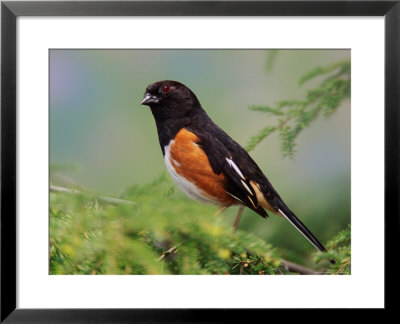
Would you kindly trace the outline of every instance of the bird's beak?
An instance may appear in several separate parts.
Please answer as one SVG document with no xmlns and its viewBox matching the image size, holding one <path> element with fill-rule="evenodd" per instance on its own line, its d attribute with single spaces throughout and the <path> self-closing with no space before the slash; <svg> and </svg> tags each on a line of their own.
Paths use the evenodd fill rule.
<svg viewBox="0 0 400 324">
<path fill-rule="evenodd" d="M 141 102 L 142 105 L 149 105 L 158 103 L 159 101 L 157 97 L 152 95 L 148 93 L 146 93 L 142 101 Z"/>
</svg>

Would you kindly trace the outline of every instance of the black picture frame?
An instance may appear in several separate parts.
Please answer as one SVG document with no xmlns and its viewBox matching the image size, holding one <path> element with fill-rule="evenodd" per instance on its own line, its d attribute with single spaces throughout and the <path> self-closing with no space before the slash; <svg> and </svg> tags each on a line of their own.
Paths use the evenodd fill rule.
<svg viewBox="0 0 400 324">
<path fill-rule="evenodd" d="M 18 16 L 384 16 L 385 22 L 385 310 L 393 309 L 395 303 L 394 290 L 398 281 L 393 263 L 396 258 L 396 244 L 391 243 L 399 234 L 400 197 L 399 192 L 399 158 L 400 154 L 399 139 L 400 117 L 399 111 L 400 95 L 400 0 L 394 1 L 146 1 L 2 1 L 1 6 L 1 318 L 1 322 L 10 323 L 84 323 L 173 322 L 179 323 L 218 322 L 236 321 L 240 314 L 251 312 L 251 317 L 255 318 L 266 310 L 222 309 L 206 310 L 180 309 L 16 309 L 17 294 L 16 289 L 16 209 L 17 205 L 16 196 L 17 185 L 16 180 L 16 135 L 16 43 L 17 39 L 16 20 Z M 371 197 L 367 198 L 373 200 L 374 188 L 371 188 Z"/>
</svg>

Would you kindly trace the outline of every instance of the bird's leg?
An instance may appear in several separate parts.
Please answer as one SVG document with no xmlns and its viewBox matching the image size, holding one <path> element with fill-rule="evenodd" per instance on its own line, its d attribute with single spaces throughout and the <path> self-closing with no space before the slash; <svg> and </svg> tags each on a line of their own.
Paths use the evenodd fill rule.
<svg viewBox="0 0 400 324">
<path fill-rule="evenodd" d="M 239 223 L 241 217 L 244 209 L 244 206 L 241 206 L 238 211 L 233 227 L 235 232 L 237 230 Z"/>
<path fill-rule="evenodd" d="M 221 214 L 224 210 L 228 208 L 228 206 L 222 206 L 221 208 L 217 210 L 217 212 L 213 215 L 216 216 L 217 216 Z"/>
</svg>

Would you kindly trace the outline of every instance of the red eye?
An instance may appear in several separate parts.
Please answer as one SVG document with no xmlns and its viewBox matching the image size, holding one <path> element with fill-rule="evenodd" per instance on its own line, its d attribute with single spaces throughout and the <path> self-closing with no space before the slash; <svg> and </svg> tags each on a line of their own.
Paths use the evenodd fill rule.
<svg viewBox="0 0 400 324">
<path fill-rule="evenodd" d="M 166 85 L 162 87 L 162 92 L 164 93 L 168 93 L 170 89 L 171 88 L 167 85 Z"/>
</svg>

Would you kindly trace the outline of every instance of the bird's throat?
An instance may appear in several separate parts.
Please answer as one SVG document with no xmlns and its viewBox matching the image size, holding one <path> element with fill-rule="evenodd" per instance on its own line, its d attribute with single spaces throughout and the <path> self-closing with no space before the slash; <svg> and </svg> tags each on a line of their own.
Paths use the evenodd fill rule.
<svg viewBox="0 0 400 324">
<path fill-rule="evenodd" d="M 158 109 L 153 109 L 152 107 L 152 112 L 154 117 L 157 129 L 159 140 L 163 155 L 165 155 L 164 149 L 176 135 L 181 129 L 187 126 L 191 123 L 191 118 L 189 117 L 174 118 L 174 119 L 169 118 L 162 112 Z"/>
</svg>

